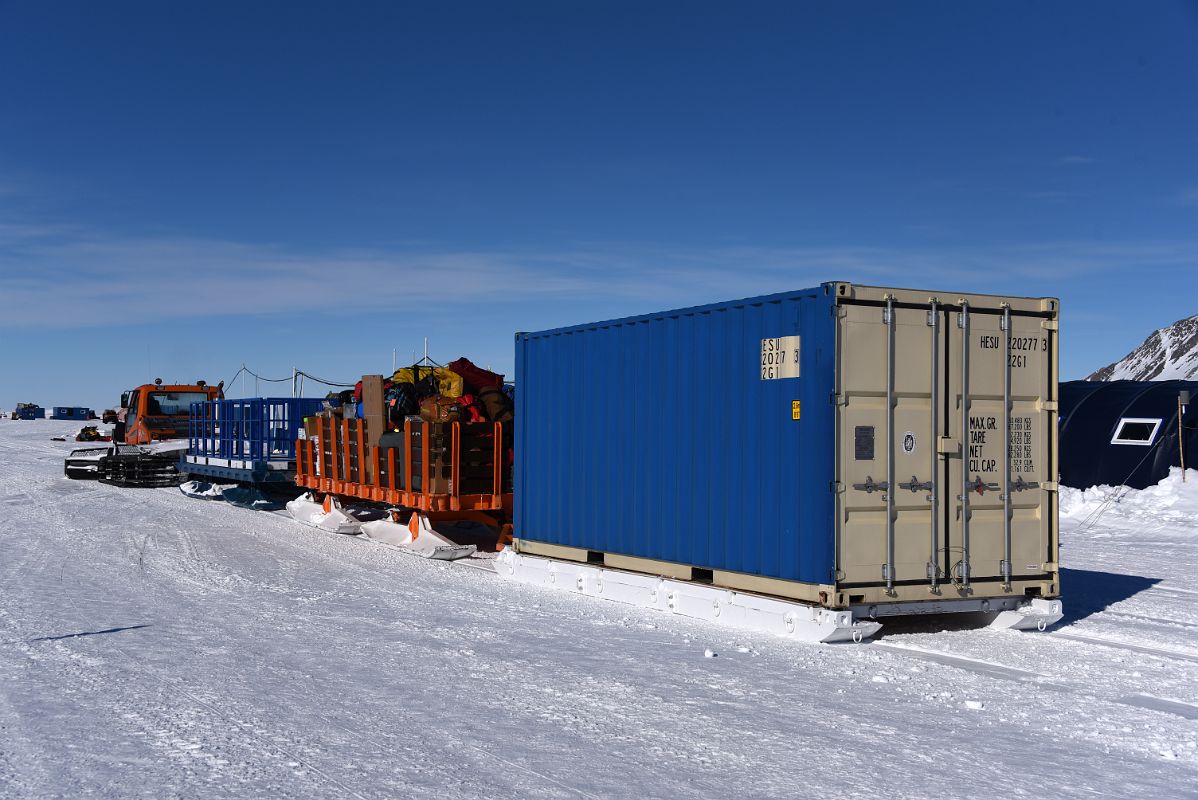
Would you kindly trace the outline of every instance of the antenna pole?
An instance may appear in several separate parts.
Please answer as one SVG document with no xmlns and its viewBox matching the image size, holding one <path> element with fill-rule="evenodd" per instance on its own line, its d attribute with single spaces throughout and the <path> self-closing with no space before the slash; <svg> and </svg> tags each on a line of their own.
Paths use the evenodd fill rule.
<svg viewBox="0 0 1198 800">
<path fill-rule="evenodd" d="M 1183 398 L 1181 393 L 1178 394 L 1178 432 L 1179 454 L 1179 459 L 1183 483 L 1186 483 L 1186 471 L 1184 453 L 1184 433 L 1182 419 L 1185 409 L 1185 404 L 1183 404 Z"/>
</svg>

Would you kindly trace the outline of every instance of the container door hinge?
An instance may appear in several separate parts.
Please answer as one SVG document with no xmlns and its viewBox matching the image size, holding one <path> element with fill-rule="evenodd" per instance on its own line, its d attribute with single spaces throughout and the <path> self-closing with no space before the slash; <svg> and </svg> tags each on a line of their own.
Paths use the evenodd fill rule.
<svg viewBox="0 0 1198 800">
<path fill-rule="evenodd" d="M 829 481 L 829 491 L 833 493 L 838 493 L 842 492 L 841 481 Z"/>
<path fill-rule="evenodd" d="M 1041 320 L 1041 325 L 1044 330 L 1055 331 L 1059 330 L 1059 322 L 1054 319 Z"/>
<path fill-rule="evenodd" d="M 847 398 L 841 393 L 831 393 L 829 397 L 829 402 L 833 405 L 838 406 L 847 405 Z"/>
<path fill-rule="evenodd" d="M 940 436 L 937 442 L 937 453 L 941 455 L 950 456 L 958 455 L 961 449 L 959 444 L 955 438 L 947 436 Z"/>
<path fill-rule="evenodd" d="M 1056 401 L 1048 401 L 1042 400 L 1038 402 L 1039 410 L 1044 411 L 1059 411 L 1059 403 Z"/>
<path fill-rule="evenodd" d="M 1053 492 L 1057 492 L 1059 486 L 1057 482 L 1048 482 L 1040 482 L 1040 488 L 1046 491 Z"/>
<path fill-rule="evenodd" d="M 1055 572 L 1059 570 L 1059 564 L 1056 562 L 1044 562 L 1042 566 L 1042 571 L 1047 573 L 1050 572 Z"/>
</svg>

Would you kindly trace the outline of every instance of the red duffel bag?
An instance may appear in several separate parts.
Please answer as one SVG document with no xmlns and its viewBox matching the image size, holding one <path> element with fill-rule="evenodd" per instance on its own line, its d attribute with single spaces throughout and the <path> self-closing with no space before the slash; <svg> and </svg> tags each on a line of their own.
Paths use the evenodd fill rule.
<svg viewBox="0 0 1198 800">
<path fill-rule="evenodd" d="M 468 389 L 478 393 L 482 389 L 490 387 L 501 388 L 503 384 L 503 376 L 477 366 L 464 356 L 446 365 L 449 369 L 462 377 Z"/>
</svg>

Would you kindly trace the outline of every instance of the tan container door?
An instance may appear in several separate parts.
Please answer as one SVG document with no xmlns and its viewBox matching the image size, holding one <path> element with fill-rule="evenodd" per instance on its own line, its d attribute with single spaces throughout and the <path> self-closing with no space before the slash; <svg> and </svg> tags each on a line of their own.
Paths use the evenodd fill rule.
<svg viewBox="0 0 1198 800">
<path fill-rule="evenodd" d="M 1005 306 L 973 307 L 964 301 L 949 314 L 945 326 L 948 339 L 948 421 L 946 435 L 951 437 L 945 503 L 948 510 L 946 528 L 948 550 L 942 566 L 946 577 L 964 591 L 984 582 L 987 592 L 1016 580 L 1045 575 L 1053 528 L 1044 511 L 1053 507 L 1044 501 L 1044 489 L 1052 477 L 1049 399 L 1053 397 L 1055 333 L 1040 315 L 1016 312 Z"/>
<path fill-rule="evenodd" d="M 944 480 L 943 458 L 938 458 L 936 445 L 945 423 L 944 394 L 947 385 L 943 357 L 946 342 L 945 315 L 933 304 L 883 302 L 866 304 L 846 304 L 839 307 L 840 373 L 839 377 L 840 437 L 838 580 L 842 585 L 886 585 L 930 581 L 943 539 L 941 505 L 934 491 Z"/>
</svg>

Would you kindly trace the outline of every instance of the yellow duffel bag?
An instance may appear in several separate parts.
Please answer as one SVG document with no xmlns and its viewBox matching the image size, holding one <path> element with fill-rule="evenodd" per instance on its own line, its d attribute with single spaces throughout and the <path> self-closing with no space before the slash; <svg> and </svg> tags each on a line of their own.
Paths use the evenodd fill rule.
<svg viewBox="0 0 1198 800">
<path fill-rule="evenodd" d="M 407 367 L 395 371 L 392 377 L 393 383 L 407 383 L 416 384 L 422 379 L 427 378 L 430 373 L 434 376 L 437 383 L 438 392 L 442 397 L 456 398 L 465 394 L 463 377 L 449 369 L 441 367 L 421 367 Z"/>
</svg>

